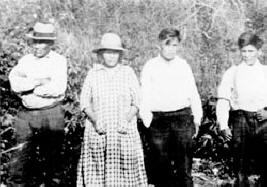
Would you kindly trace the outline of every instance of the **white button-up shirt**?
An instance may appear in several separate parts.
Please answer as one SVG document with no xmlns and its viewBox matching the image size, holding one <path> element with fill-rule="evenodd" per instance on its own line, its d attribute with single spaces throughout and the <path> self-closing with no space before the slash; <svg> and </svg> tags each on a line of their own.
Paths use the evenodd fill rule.
<svg viewBox="0 0 267 187">
<path fill-rule="evenodd" d="M 218 88 L 218 98 L 220 98 L 217 103 L 216 112 L 217 118 L 222 130 L 228 127 L 229 109 L 235 110 L 239 109 L 252 112 L 262 109 L 267 106 L 267 66 L 261 64 L 258 60 L 254 65 L 250 66 L 243 62 L 240 64 L 232 67 L 227 70 L 224 74 L 220 85 Z"/>
<path fill-rule="evenodd" d="M 12 90 L 19 94 L 22 100 L 24 106 L 28 108 L 41 108 L 45 107 L 50 106 L 64 98 L 66 87 L 67 89 L 67 62 L 65 57 L 55 52 L 51 51 L 46 56 L 42 58 L 38 58 L 31 54 L 26 55 L 20 59 L 18 63 L 11 71 L 9 75 L 9 78 Z M 43 85 L 36 87 L 35 86 L 36 79 L 40 79 L 42 78 L 48 78 L 50 81 Z M 29 93 L 23 94 L 23 92 L 26 92 L 29 91 Z"/>
<path fill-rule="evenodd" d="M 152 120 L 152 112 L 155 111 L 175 111 L 187 107 L 191 107 L 194 118 L 195 123 L 201 124 L 200 123 L 202 116 L 202 109 L 200 97 L 196 86 L 194 77 L 191 68 L 187 62 L 183 59 L 177 56 L 171 61 L 166 61 L 160 55 L 152 59 L 147 62 L 144 67 L 141 74 L 142 96 L 141 102 L 140 115 L 144 122 L 147 127 L 149 126 Z"/>
</svg>

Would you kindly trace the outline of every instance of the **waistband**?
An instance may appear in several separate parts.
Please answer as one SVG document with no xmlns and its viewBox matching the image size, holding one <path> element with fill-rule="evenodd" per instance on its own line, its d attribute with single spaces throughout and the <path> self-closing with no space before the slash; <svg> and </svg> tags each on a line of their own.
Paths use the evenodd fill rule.
<svg viewBox="0 0 267 187">
<path fill-rule="evenodd" d="M 35 111 L 46 110 L 54 108 L 63 104 L 63 102 L 61 101 L 57 101 L 59 102 L 56 102 L 51 105 L 40 108 L 28 108 L 24 106 L 23 107 L 24 110 L 29 111 Z"/>
<path fill-rule="evenodd" d="M 170 117 L 180 115 L 191 115 L 192 113 L 191 108 L 189 107 L 188 107 L 174 111 L 170 111 L 164 112 L 166 111 L 162 112 L 164 111 L 154 111 L 151 113 L 155 116 Z"/>
<path fill-rule="evenodd" d="M 257 118 L 257 112 L 253 112 L 242 110 L 238 109 L 240 110 L 236 110 L 230 111 L 230 114 L 235 115 L 241 115 L 251 118 Z"/>
</svg>

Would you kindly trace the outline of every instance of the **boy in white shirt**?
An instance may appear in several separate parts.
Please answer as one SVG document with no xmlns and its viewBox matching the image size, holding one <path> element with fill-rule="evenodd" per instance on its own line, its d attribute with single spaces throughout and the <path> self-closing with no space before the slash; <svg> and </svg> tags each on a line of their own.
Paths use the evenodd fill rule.
<svg viewBox="0 0 267 187">
<path fill-rule="evenodd" d="M 245 32 L 239 37 L 238 42 L 241 55 L 241 64 L 230 67 L 224 74 L 221 83 L 218 89 L 218 100 L 216 109 L 217 119 L 221 129 L 225 134 L 227 139 L 231 138 L 233 133 L 233 140 L 234 172 L 237 178 L 236 185 L 239 186 L 249 186 L 248 178 L 251 158 L 255 158 L 256 154 L 261 155 L 261 156 L 266 154 L 262 146 L 266 149 L 267 138 L 266 130 L 267 120 L 267 66 L 261 64 L 258 58 L 261 53 L 261 48 L 264 42 L 256 35 L 249 32 Z M 261 178 L 263 183 L 262 186 L 266 186 L 266 177 L 264 173 L 266 174 L 266 156 L 262 161 L 261 165 L 262 174 Z M 228 121 L 230 125 L 232 129 L 229 128 Z"/>
<path fill-rule="evenodd" d="M 181 40 L 179 30 L 168 28 L 162 30 L 159 35 L 159 42 L 160 52 L 158 56 L 149 60 L 145 65 L 142 71 L 141 77 L 142 91 L 142 102 L 140 110 L 140 115 L 146 127 L 148 127 L 151 150 L 148 160 L 150 162 L 147 173 L 150 179 L 149 183 L 152 183 L 156 186 L 193 186 L 191 173 L 192 163 L 192 137 L 198 133 L 198 129 L 202 118 L 202 110 L 200 97 L 197 89 L 192 71 L 188 63 L 176 54 Z M 170 163 L 174 160 L 174 168 Z M 173 169 L 177 171 L 175 175 Z"/>
</svg>

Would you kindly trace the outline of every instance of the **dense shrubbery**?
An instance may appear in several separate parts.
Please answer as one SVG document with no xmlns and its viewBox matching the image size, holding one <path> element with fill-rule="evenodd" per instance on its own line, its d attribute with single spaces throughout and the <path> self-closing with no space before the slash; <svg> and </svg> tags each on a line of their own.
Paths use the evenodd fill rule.
<svg viewBox="0 0 267 187">
<path fill-rule="evenodd" d="M 159 31 L 165 27 L 172 26 L 181 30 L 183 37 L 180 53 L 189 63 L 192 67 L 203 102 L 203 106 L 205 114 L 199 136 L 196 140 L 196 157 L 202 158 L 203 166 L 208 163 L 206 168 L 201 168 L 196 171 L 206 172 L 210 176 L 219 176 L 223 178 L 224 173 L 230 177 L 230 168 L 222 166 L 229 161 L 227 145 L 218 134 L 214 110 L 216 99 L 216 88 L 224 70 L 237 60 L 235 41 L 240 33 L 247 29 L 250 29 L 257 32 L 266 39 L 267 18 L 266 9 L 259 9 L 266 5 L 265 1 L 258 0 L 258 8 L 252 1 L 238 0 L 226 1 L 222 0 L 208 1 L 199 1 L 195 0 L 181 1 L 168 0 L 164 1 L 140 0 L 135 1 L 117 0 L 103 0 L 99 1 L 89 0 L 44 1 L 32 0 L 25 2 L 21 0 L 0 0 L 0 36 L 1 40 L 0 59 L 0 87 L 1 93 L 0 97 L 1 103 L 0 115 L 1 151 L 1 181 L 5 181 L 8 177 L 9 158 L 12 152 L 17 151 L 15 133 L 12 125 L 21 104 L 16 95 L 11 92 L 8 80 L 8 75 L 11 69 L 17 62 L 19 58 L 30 50 L 24 37 L 28 30 L 37 20 L 44 19 L 52 21 L 56 24 L 59 35 L 55 48 L 60 53 L 66 56 L 68 60 L 68 88 L 64 104 L 66 124 L 66 138 L 65 151 L 68 156 L 69 165 L 66 169 L 66 183 L 72 184 L 75 166 L 78 156 L 83 129 L 83 117 L 79 110 L 79 96 L 85 75 L 95 59 L 91 51 L 98 43 L 101 35 L 108 31 L 114 31 L 121 35 L 128 52 L 125 56 L 125 62 L 132 66 L 138 75 L 145 61 L 157 54 L 156 39 Z M 266 56 L 263 56 L 263 61 L 266 62 Z M 250 22 L 246 21 L 249 17 Z"/>
</svg>

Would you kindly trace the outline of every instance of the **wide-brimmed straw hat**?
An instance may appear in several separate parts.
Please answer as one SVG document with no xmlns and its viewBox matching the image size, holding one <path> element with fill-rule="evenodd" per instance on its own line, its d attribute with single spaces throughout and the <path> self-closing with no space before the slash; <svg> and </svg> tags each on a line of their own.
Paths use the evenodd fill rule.
<svg viewBox="0 0 267 187">
<path fill-rule="evenodd" d="M 41 40 L 56 40 L 56 35 L 54 26 L 50 23 L 44 23 L 38 22 L 34 25 L 33 30 L 31 33 L 26 34 L 26 37 L 30 39 Z"/>
<path fill-rule="evenodd" d="M 127 50 L 123 48 L 122 44 L 121 39 L 117 34 L 113 33 L 105 33 L 102 37 L 100 46 L 97 48 L 91 51 L 95 53 L 96 53 L 102 50 L 110 49 L 113 50 L 123 51 Z"/>
</svg>

